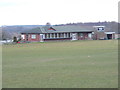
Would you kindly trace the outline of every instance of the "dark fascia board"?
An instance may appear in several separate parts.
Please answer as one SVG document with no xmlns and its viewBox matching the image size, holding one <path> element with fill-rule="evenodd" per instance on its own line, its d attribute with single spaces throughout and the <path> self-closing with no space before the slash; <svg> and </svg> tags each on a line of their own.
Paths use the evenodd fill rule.
<svg viewBox="0 0 120 90">
<path fill-rule="evenodd" d="M 52 32 L 40 33 L 28 33 L 30 32 L 26 33 L 20 33 L 23 34 L 41 34 L 54 33 L 79 33 L 84 32 L 82 33 L 86 32 L 90 33 L 94 31 L 76 31 L 78 32 L 72 31 L 74 32 Z"/>
</svg>

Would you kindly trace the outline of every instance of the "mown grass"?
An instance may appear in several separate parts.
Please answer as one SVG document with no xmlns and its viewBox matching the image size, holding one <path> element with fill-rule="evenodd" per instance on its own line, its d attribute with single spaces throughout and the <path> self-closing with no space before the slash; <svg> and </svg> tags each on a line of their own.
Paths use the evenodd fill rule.
<svg viewBox="0 0 120 90">
<path fill-rule="evenodd" d="M 4 45 L 3 48 L 3 88 L 117 88 L 118 86 L 118 41 L 116 40 L 101 40 L 97 41 L 85 41 L 65 42 L 54 42 L 34 43 L 26 44 L 8 45 Z"/>
</svg>

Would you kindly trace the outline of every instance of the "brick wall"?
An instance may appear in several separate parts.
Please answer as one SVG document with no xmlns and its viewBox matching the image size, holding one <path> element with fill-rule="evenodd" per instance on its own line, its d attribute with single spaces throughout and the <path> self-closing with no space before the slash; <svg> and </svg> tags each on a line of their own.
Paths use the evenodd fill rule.
<svg viewBox="0 0 120 90">
<path fill-rule="evenodd" d="M 83 36 L 84 37 L 80 36 L 80 33 L 78 33 L 78 40 L 85 40 L 90 39 L 88 37 L 88 33 L 83 33 L 82 32 Z"/>
<path fill-rule="evenodd" d="M 38 41 L 39 43 L 40 39 L 40 35 L 38 34 L 29 34 L 28 39 L 28 41 Z M 36 38 L 34 39 L 33 40 L 32 35 L 36 35 Z"/>
<path fill-rule="evenodd" d="M 38 42 L 40 41 L 40 35 L 38 34 L 21 34 L 25 36 L 25 39 L 23 40 L 27 41 Z M 32 35 L 36 35 L 36 38 L 34 39 L 33 40 Z"/>
</svg>

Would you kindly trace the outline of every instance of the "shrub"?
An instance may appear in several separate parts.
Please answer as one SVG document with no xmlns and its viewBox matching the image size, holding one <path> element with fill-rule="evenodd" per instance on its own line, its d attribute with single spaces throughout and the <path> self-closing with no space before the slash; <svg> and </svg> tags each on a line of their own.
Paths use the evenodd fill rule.
<svg viewBox="0 0 120 90">
<path fill-rule="evenodd" d="M 17 37 L 13 37 L 13 42 L 16 42 L 17 44 Z"/>
</svg>

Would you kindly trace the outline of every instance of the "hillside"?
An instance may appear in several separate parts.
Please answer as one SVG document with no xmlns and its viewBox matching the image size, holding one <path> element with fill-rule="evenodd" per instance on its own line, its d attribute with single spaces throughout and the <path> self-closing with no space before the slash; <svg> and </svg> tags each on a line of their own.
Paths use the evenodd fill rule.
<svg viewBox="0 0 120 90">
<path fill-rule="evenodd" d="M 120 28 L 120 23 L 114 22 L 90 22 L 86 23 L 70 23 L 66 24 L 56 25 L 56 26 L 69 25 L 77 25 L 78 27 L 78 25 L 84 28 L 89 29 L 93 29 L 93 26 L 105 26 L 105 31 L 110 31 L 118 33 L 120 33 L 120 30 L 118 32 L 118 26 Z"/>
<path fill-rule="evenodd" d="M 87 29 L 91 29 L 89 30 L 93 29 L 93 26 L 105 26 L 105 31 L 110 31 L 118 33 L 120 33 L 120 30 L 117 29 L 120 28 L 120 23 L 114 22 L 90 22 L 84 23 L 80 22 L 78 23 L 71 23 L 63 24 L 53 25 L 56 26 L 71 25 L 77 26 L 76 25 Z M 7 33 L 6 37 L 7 36 L 8 36 L 12 38 L 13 36 L 17 36 L 21 34 L 19 33 L 26 30 L 34 29 L 33 28 L 44 26 L 42 25 L 15 25 L 11 26 L 4 26 L 0 27 L 3 28 L 1 30 L 5 33 Z"/>
</svg>

